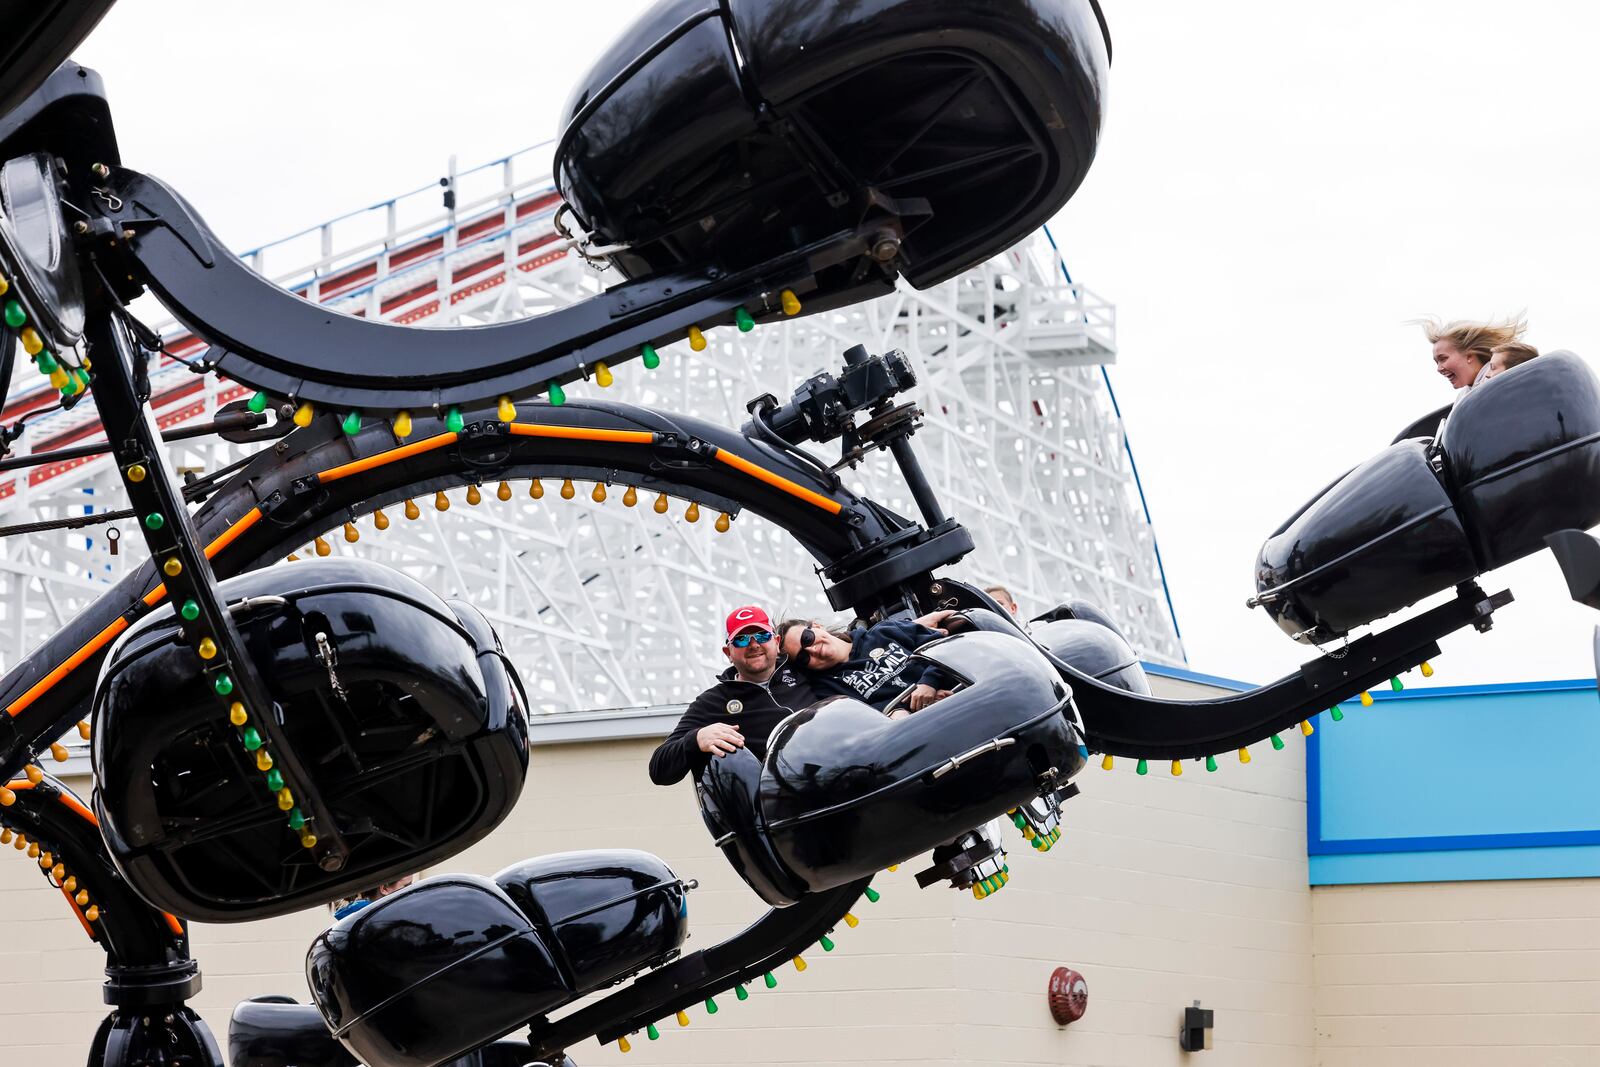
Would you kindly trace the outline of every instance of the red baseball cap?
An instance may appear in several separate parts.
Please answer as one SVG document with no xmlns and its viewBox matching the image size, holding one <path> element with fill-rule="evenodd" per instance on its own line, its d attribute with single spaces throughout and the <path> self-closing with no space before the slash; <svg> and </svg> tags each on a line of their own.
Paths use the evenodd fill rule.
<svg viewBox="0 0 1600 1067">
<path fill-rule="evenodd" d="M 773 627 L 768 614 L 761 608 L 754 606 L 746 606 L 734 610 L 727 616 L 725 641 L 747 630 L 761 630 L 771 632 Z"/>
</svg>

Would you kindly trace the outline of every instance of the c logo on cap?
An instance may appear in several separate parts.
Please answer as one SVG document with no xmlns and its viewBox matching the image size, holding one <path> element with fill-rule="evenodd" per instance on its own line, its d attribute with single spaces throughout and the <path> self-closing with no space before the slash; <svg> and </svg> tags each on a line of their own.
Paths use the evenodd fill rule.
<svg viewBox="0 0 1600 1067">
<path fill-rule="evenodd" d="M 749 608 L 745 608 L 736 612 L 734 617 L 741 621 L 748 620 L 755 617 L 755 612 Z"/>
</svg>

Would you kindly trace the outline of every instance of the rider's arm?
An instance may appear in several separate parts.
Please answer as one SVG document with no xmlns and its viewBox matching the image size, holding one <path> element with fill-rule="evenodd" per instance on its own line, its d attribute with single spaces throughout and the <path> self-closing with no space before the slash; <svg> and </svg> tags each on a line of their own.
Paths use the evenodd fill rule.
<svg viewBox="0 0 1600 1067">
<path fill-rule="evenodd" d="M 697 731 L 715 718 L 709 712 L 715 705 L 701 697 L 692 702 L 672 732 L 657 748 L 651 756 L 649 767 L 650 777 L 655 784 L 665 786 L 675 784 L 691 772 L 698 773 L 708 757 L 698 748 Z"/>
</svg>

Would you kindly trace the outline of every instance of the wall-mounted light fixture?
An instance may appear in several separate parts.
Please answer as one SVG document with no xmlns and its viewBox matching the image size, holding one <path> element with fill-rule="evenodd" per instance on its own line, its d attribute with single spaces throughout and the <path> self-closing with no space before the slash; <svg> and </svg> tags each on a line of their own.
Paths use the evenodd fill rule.
<svg viewBox="0 0 1600 1067">
<path fill-rule="evenodd" d="M 1214 1012 L 1210 1009 L 1202 1009 L 1200 1000 L 1195 1000 L 1192 1006 L 1184 1009 L 1184 1018 L 1179 1038 L 1182 1050 L 1191 1052 L 1211 1049 L 1213 1045 L 1213 1032 Z"/>
</svg>

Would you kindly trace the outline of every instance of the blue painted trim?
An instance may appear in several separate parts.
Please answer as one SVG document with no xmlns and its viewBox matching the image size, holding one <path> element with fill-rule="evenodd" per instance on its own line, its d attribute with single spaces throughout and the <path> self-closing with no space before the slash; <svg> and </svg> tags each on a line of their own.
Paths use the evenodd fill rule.
<svg viewBox="0 0 1600 1067">
<path fill-rule="evenodd" d="M 1503 850 L 1561 849 L 1565 848 L 1588 849 L 1600 845 L 1600 830 L 1550 831 L 1528 833 L 1371 838 L 1324 839 L 1321 834 L 1322 814 L 1321 731 L 1306 737 L 1307 851 L 1312 863 L 1311 884 L 1350 884 L 1366 881 L 1417 881 L 1519 877 L 1586 877 L 1597 873 L 1590 859 L 1574 860 L 1578 874 L 1509 874 L 1511 859 L 1484 863 L 1495 873 L 1454 875 L 1437 872 L 1413 878 L 1377 876 L 1376 868 L 1359 877 L 1354 872 L 1361 864 L 1326 866 L 1319 876 L 1317 864 L 1320 857 L 1398 857 L 1418 853 L 1457 853 L 1464 855 Z M 1507 694 L 1596 690 L 1596 679 L 1567 679 L 1373 692 L 1374 702 Z M 1421 861 L 1400 864 L 1397 869 L 1427 872 L 1426 864 Z M 1556 869 L 1545 862 L 1538 869 Z"/>
<path fill-rule="evenodd" d="M 1442 852 L 1313 856 L 1308 859 L 1309 882 L 1312 886 L 1484 880 L 1516 880 L 1600 877 L 1600 846 L 1570 846 L 1566 847 L 1501 850 L 1471 850 Z"/>
<path fill-rule="evenodd" d="M 1254 684 L 1167 665 L 1141 660 L 1141 665 L 1147 674 L 1204 684 L 1240 692 L 1256 689 Z"/>
<path fill-rule="evenodd" d="M 1180 643 L 1180 651 L 1183 651 L 1181 632 L 1178 622 L 1154 528 L 1145 494 L 1127 433 L 1124 428 L 1122 435 L 1125 451 L 1130 463 L 1141 505 L 1147 525 L 1151 530 L 1153 551 L 1175 634 Z M 1073 281 L 1049 226 L 1045 225 L 1042 230 L 1056 255 L 1061 272 L 1070 285 Z M 1122 419 L 1120 408 L 1106 368 L 1101 365 L 1102 376 L 1120 425 Z M 1188 662 L 1184 651 L 1184 663 Z"/>
</svg>

